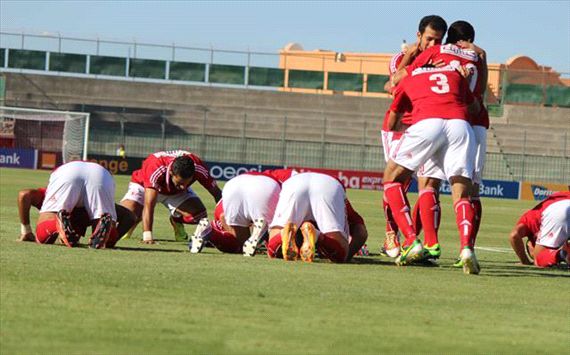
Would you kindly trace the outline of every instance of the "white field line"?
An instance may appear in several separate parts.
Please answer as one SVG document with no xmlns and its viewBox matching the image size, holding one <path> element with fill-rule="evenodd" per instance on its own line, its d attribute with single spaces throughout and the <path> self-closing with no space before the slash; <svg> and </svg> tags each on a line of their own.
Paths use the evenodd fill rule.
<svg viewBox="0 0 570 355">
<path fill-rule="evenodd" d="M 475 248 L 478 250 L 488 251 L 492 252 L 505 253 L 511 253 L 512 251 L 512 249 L 511 248 L 493 247 L 484 247 L 476 246 Z"/>
</svg>

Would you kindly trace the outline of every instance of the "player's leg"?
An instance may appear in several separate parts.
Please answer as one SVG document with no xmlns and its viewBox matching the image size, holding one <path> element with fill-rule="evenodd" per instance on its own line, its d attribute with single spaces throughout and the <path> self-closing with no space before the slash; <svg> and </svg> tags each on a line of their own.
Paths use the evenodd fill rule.
<svg viewBox="0 0 570 355">
<path fill-rule="evenodd" d="M 405 239 L 402 249 L 402 254 L 397 258 L 396 263 L 404 265 L 422 258 L 425 252 L 421 243 L 417 238 L 412 222 L 409 205 L 403 185 L 419 167 L 423 165 L 445 142 L 442 135 L 444 124 L 442 119 L 427 119 L 419 122 L 409 128 L 403 135 L 397 148 L 388 164 L 384 173 L 384 193 L 400 229 L 404 235 Z"/>
<path fill-rule="evenodd" d="M 117 233 L 111 234 L 108 239 L 106 243 L 106 248 L 113 248 L 120 239 L 120 238 L 128 233 L 136 226 L 137 220 L 135 214 L 125 207 L 115 203 L 115 207 L 117 215 Z"/>
<path fill-rule="evenodd" d="M 473 229 L 475 217 L 475 212 L 470 197 L 473 188 L 471 179 L 474 168 L 475 146 L 475 140 L 470 126 L 466 121 L 460 120 L 447 120 L 445 123 L 445 133 L 448 143 L 443 154 L 444 170 L 451 184 L 452 196 L 456 218 L 456 222 L 460 239 L 460 257 L 462 266 L 465 273 L 470 274 L 478 274 L 480 271 L 480 266 L 475 255 L 473 240 Z"/>
<path fill-rule="evenodd" d="M 206 208 L 201 200 L 190 187 L 185 191 L 173 196 L 165 196 L 160 199 L 163 204 L 169 209 L 171 214 L 170 221 L 175 233 L 175 240 L 180 241 L 185 241 L 189 239 L 184 229 L 184 224 L 198 224 L 203 219 L 207 218 L 207 213 Z"/>
<path fill-rule="evenodd" d="M 476 145 L 475 163 L 473 178 L 473 189 L 471 198 L 475 211 L 475 219 L 473 243 L 475 243 L 482 220 L 483 209 L 479 193 L 480 184 L 482 183 L 486 154 L 487 138 L 487 129 L 482 126 L 473 126 L 472 129 L 474 134 Z"/>
<path fill-rule="evenodd" d="M 441 211 L 439 197 L 439 190 L 441 183 L 445 176 L 442 170 L 430 158 L 423 167 L 423 172 L 418 173 L 418 184 L 419 190 L 418 199 L 414 207 L 413 218 L 416 232 L 418 236 L 422 228 L 424 233 L 424 247 L 428 252 L 427 257 L 435 259 L 439 258 L 441 254 L 441 249 L 439 243 L 438 233 L 441 217 Z"/>
<path fill-rule="evenodd" d="M 568 242 L 570 238 L 570 200 L 563 200 L 554 203 L 546 208 L 542 213 L 542 221 L 541 226 L 533 253 L 536 267 L 548 267 L 556 265 L 562 261 L 568 262 L 569 257 L 568 255 L 569 249 Z"/>
<path fill-rule="evenodd" d="M 346 196 L 344 189 L 340 183 L 335 179 L 327 175 L 319 174 L 313 174 L 310 180 L 309 196 L 312 215 L 321 232 L 317 232 L 314 227 L 306 222 L 302 225 L 301 229 L 304 239 L 303 244 L 300 251 L 301 257 L 304 261 L 312 261 L 315 250 L 315 242 L 322 255 L 334 262 L 346 262 L 349 252 L 349 229 L 347 221 L 345 200 Z"/>
<path fill-rule="evenodd" d="M 305 173 L 293 176 L 283 184 L 275 210 L 273 219 L 269 225 L 270 231 L 267 252 L 269 257 L 275 257 L 279 253 L 273 248 L 279 245 L 277 238 L 281 237 L 281 254 L 285 260 L 297 260 L 299 257 L 299 249 L 295 239 L 296 233 L 300 225 L 305 221 L 310 219 L 310 207 L 308 191 L 311 173 Z"/>
<path fill-rule="evenodd" d="M 366 251 L 366 242 L 368 238 L 368 232 L 366 227 L 364 223 L 359 223 L 355 224 L 350 224 L 349 227 L 350 236 L 349 241 L 349 250 L 348 254 L 347 261 L 350 261 L 354 255 L 358 253 L 362 250 Z"/>
<path fill-rule="evenodd" d="M 87 163 L 93 165 L 84 171 L 84 183 L 83 198 L 85 210 L 93 222 L 93 232 L 89 240 L 89 247 L 97 249 L 105 248 L 108 239 L 116 240 L 118 236 L 116 227 L 117 223 L 117 214 L 114 201 L 115 193 L 115 183 L 111 174 L 105 169 L 97 164 Z"/>
<path fill-rule="evenodd" d="M 384 195 L 382 200 L 384 216 L 386 223 L 385 238 L 380 248 L 382 254 L 384 254 L 390 257 L 397 257 L 400 253 L 399 229 L 389 205 Z M 399 142 L 399 137 L 395 137 L 393 132 L 381 130 L 381 134 L 385 160 L 386 164 L 390 160 L 391 154 Z"/>
<path fill-rule="evenodd" d="M 143 186 L 133 182 L 129 182 L 128 189 L 126 193 L 120 202 L 120 205 L 128 210 L 133 214 L 135 219 L 134 223 L 130 229 L 126 232 L 118 236 L 121 238 L 130 238 L 133 232 L 142 219 L 142 214 L 144 206 L 144 188 Z"/>
<path fill-rule="evenodd" d="M 71 221 L 71 213 L 77 205 L 81 202 L 83 181 L 81 176 L 82 172 L 81 162 L 74 162 L 62 166 L 51 174 L 44 201 L 41 209 L 38 224 L 37 232 L 42 234 L 38 237 L 36 234 L 36 241 L 39 243 L 53 243 L 53 223 L 55 223 L 56 233 L 62 243 L 69 247 L 73 247 L 78 242 L 80 237 L 73 229 Z"/>
</svg>

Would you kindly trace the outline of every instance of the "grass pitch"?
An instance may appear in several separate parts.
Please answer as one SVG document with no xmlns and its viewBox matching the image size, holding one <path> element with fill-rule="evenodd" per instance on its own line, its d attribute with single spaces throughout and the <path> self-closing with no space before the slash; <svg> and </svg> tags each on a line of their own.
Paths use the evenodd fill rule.
<svg viewBox="0 0 570 355">
<path fill-rule="evenodd" d="M 16 204 L 17 190 L 47 185 L 49 172 L 0 168 L 0 353 L 137 353 L 160 354 L 187 353 L 259 354 L 276 353 L 517 353 L 567 353 L 570 342 L 570 272 L 561 269 L 541 270 L 516 264 L 517 258 L 508 246 L 507 235 L 518 217 L 532 202 L 483 199 L 484 219 L 477 243 L 482 272 L 479 276 L 466 275 L 451 266 L 458 254 L 459 243 L 449 196 L 442 197 L 443 216 L 440 236 L 443 252 L 439 267 L 397 267 L 387 258 L 377 255 L 384 232 L 380 192 L 349 190 L 348 194 L 355 207 L 365 218 L 370 236 L 368 244 L 373 256 L 357 257 L 352 264 L 336 265 L 325 262 L 289 263 L 259 255 L 253 258 L 223 254 L 208 248 L 201 255 L 190 255 L 184 243 L 174 242 L 165 207 L 157 207 L 155 235 L 161 244 L 149 247 L 138 242 L 142 233 L 138 227 L 134 239 L 121 241 L 116 250 L 92 250 L 82 247 L 72 249 L 16 242 L 19 232 Z M 117 176 L 117 201 L 124 195 L 129 177 Z M 207 192 L 196 184 L 196 190 L 212 212 L 214 202 Z"/>
</svg>

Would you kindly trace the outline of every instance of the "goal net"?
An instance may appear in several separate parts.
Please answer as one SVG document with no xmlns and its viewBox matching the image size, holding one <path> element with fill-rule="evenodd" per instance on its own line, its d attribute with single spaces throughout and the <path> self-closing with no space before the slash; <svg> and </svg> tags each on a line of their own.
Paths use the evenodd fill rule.
<svg viewBox="0 0 570 355">
<path fill-rule="evenodd" d="M 63 163 L 75 160 L 87 160 L 89 125 L 89 113 L 23 108 L 0 106 L 0 147 L 9 148 L 21 148 L 34 149 L 44 152 L 61 153 Z"/>
</svg>

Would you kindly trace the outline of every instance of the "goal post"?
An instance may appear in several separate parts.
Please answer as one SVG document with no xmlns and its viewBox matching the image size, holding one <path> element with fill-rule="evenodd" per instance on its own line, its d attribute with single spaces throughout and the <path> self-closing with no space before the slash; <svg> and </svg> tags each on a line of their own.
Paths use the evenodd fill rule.
<svg viewBox="0 0 570 355">
<path fill-rule="evenodd" d="M 63 163 L 75 160 L 88 160 L 90 114 L 82 112 L 50 110 L 27 108 L 0 106 L 0 146 L 7 148 L 17 148 L 34 149 L 42 151 L 61 153 Z"/>
</svg>

